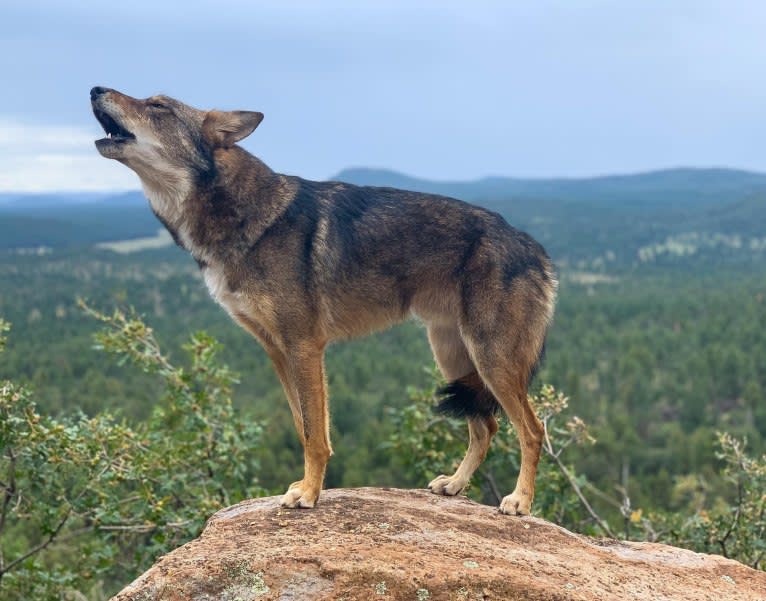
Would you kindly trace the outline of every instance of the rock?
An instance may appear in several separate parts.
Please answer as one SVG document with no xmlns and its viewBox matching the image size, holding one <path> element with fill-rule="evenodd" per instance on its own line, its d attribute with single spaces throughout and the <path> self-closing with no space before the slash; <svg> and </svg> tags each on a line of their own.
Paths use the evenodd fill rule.
<svg viewBox="0 0 766 601">
<path fill-rule="evenodd" d="M 766 575 L 734 561 L 659 544 L 613 541 L 577 535 L 539 518 L 503 516 L 494 508 L 477 504 L 463 497 L 440 497 L 421 490 L 360 488 L 324 491 L 315 510 L 290 510 L 279 508 L 279 497 L 248 500 L 214 514 L 199 538 L 162 557 L 152 568 L 114 597 L 113 601 L 144 601 L 369 600 L 403 599 L 415 601 L 460 600 L 716 600 L 766 600 Z"/>
</svg>

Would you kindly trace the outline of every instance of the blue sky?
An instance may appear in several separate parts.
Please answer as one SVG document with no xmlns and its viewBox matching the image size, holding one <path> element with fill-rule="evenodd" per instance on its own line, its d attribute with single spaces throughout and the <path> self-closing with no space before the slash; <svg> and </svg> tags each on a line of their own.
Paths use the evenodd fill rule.
<svg viewBox="0 0 766 601">
<path fill-rule="evenodd" d="M 2 0 L 0 16 L 0 190 L 137 189 L 139 180 L 127 168 L 100 158 L 91 144 L 101 131 L 89 112 L 88 89 L 98 83 L 141 97 L 164 92 L 201 108 L 262 110 L 267 118 L 244 145 L 278 171 L 321 180 L 348 166 L 384 167 L 436 179 L 464 179 L 492 175 L 528 177 L 595 175 L 676 166 L 727 166 L 766 171 L 766 3 L 758 1 L 606 1 L 576 0 L 513 2 L 366 2 L 204 1 L 59 2 Z"/>
</svg>

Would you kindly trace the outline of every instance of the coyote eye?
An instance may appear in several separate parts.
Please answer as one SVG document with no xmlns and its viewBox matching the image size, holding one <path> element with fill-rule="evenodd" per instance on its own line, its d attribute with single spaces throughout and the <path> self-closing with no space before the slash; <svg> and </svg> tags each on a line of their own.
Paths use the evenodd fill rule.
<svg viewBox="0 0 766 601">
<path fill-rule="evenodd" d="M 148 105 L 149 107 L 159 109 L 167 109 L 168 107 L 167 105 L 161 102 L 157 101 L 150 101 Z"/>
</svg>

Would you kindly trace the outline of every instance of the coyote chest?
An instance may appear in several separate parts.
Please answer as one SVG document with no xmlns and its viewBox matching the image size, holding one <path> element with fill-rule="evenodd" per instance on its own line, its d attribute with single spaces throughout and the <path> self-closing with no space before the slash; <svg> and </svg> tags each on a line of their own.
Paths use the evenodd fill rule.
<svg viewBox="0 0 766 601">
<path fill-rule="evenodd" d="M 237 304 L 232 302 L 233 296 L 228 292 L 228 288 L 223 271 L 220 267 L 207 266 L 203 271 L 203 278 L 210 294 L 215 300 L 230 312 L 230 304 Z"/>
<path fill-rule="evenodd" d="M 256 291 L 232 291 L 227 282 L 225 271 L 221 265 L 212 264 L 205 267 L 203 271 L 203 278 L 210 294 L 214 300 L 222 306 L 232 318 L 261 340 L 269 336 L 268 332 L 273 330 L 276 324 L 274 304 L 270 296 L 262 292 Z"/>
<path fill-rule="evenodd" d="M 232 316 L 248 311 L 250 304 L 246 295 L 239 291 L 233 292 L 228 285 L 224 269 L 221 265 L 212 264 L 207 266 L 203 270 L 203 278 L 210 294 L 214 300 L 224 308 Z"/>
</svg>

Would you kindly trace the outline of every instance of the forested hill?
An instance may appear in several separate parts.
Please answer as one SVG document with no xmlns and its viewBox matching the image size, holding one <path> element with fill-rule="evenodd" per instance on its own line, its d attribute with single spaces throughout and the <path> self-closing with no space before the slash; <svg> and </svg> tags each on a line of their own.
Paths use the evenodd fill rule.
<svg viewBox="0 0 766 601">
<path fill-rule="evenodd" d="M 410 177 L 393 171 L 369 169 L 349 169 L 337 174 L 336 179 L 353 183 L 389 186 L 448 195 L 471 201 L 501 213 L 511 224 L 529 232 L 543 243 L 559 265 L 599 271 L 654 264 L 708 265 L 712 262 L 748 264 L 766 258 L 766 174 L 726 169 L 673 169 L 640 174 L 578 179 L 520 179 L 496 177 L 464 182 L 438 182 Z M 160 226 L 140 191 L 111 195 L 0 195 L 0 249 L 47 247 L 57 248 L 87 246 L 96 243 L 155 236 Z"/>
<path fill-rule="evenodd" d="M 682 168 L 658 170 L 641 173 L 582 178 L 530 178 L 490 177 L 461 181 L 438 181 L 415 177 L 391 170 L 360 167 L 344 169 L 330 179 L 361 185 L 384 186 L 447 195 L 470 201 L 512 200 L 521 198 L 542 200 L 575 201 L 593 204 L 622 205 L 636 203 L 646 206 L 680 207 L 691 206 L 702 208 L 719 205 L 728 201 L 766 194 L 766 173 L 720 168 Z M 0 209 L 3 213 L 39 209 L 54 209 L 74 205 L 91 207 L 107 201 L 110 205 L 135 206 L 144 203 L 143 195 L 138 191 L 117 193 L 0 193 Z"/>
<path fill-rule="evenodd" d="M 144 195 L 138 191 L 128 191 L 124 192 L 70 192 L 36 193 L 4 192 L 0 194 L 0 211 L 36 210 L 67 207 L 72 206 L 96 206 L 100 203 L 108 202 L 110 205 L 135 206 L 145 203 Z"/>
<path fill-rule="evenodd" d="M 155 234 L 161 226 L 152 213 L 142 193 L 138 191 L 120 193 L 50 193 L 30 194 L 8 193 L 0 194 L 0 249 L 27 248 L 43 246 L 57 248 L 85 246 L 95 243 L 115 240 L 139 238 Z"/>
<path fill-rule="evenodd" d="M 462 198 L 485 206 L 502 214 L 510 223 L 531 233 L 543 243 L 557 262 L 589 269 L 598 269 L 660 263 L 707 264 L 711 262 L 746 263 L 763 260 L 766 252 L 766 174 L 726 169 L 694 169 L 686 168 L 582 179 L 520 179 L 496 177 L 466 182 L 439 182 L 414 178 L 392 171 L 369 169 L 347 169 L 337 175 L 335 179 L 361 185 L 392 186 Z"/>
<path fill-rule="evenodd" d="M 349 168 L 338 173 L 333 179 L 359 185 L 385 186 L 446 195 L 472 201 L 512 200 L 520 198 L 583 202 L 596 205 L 607 204 L 611 206 L 636 203 L 647 206 L 681 207 L 692 206 L 699 208 L 714 206 L 727 201 L 766 193 L 766 174 L 739 170 L 719 168 L 676 168 L 632 174 L 582 178 L 529 178 L 489 177 L 466 181 L 437 181 L 413 177 L 392 170 L 365 168 Z"/>
</svg>

